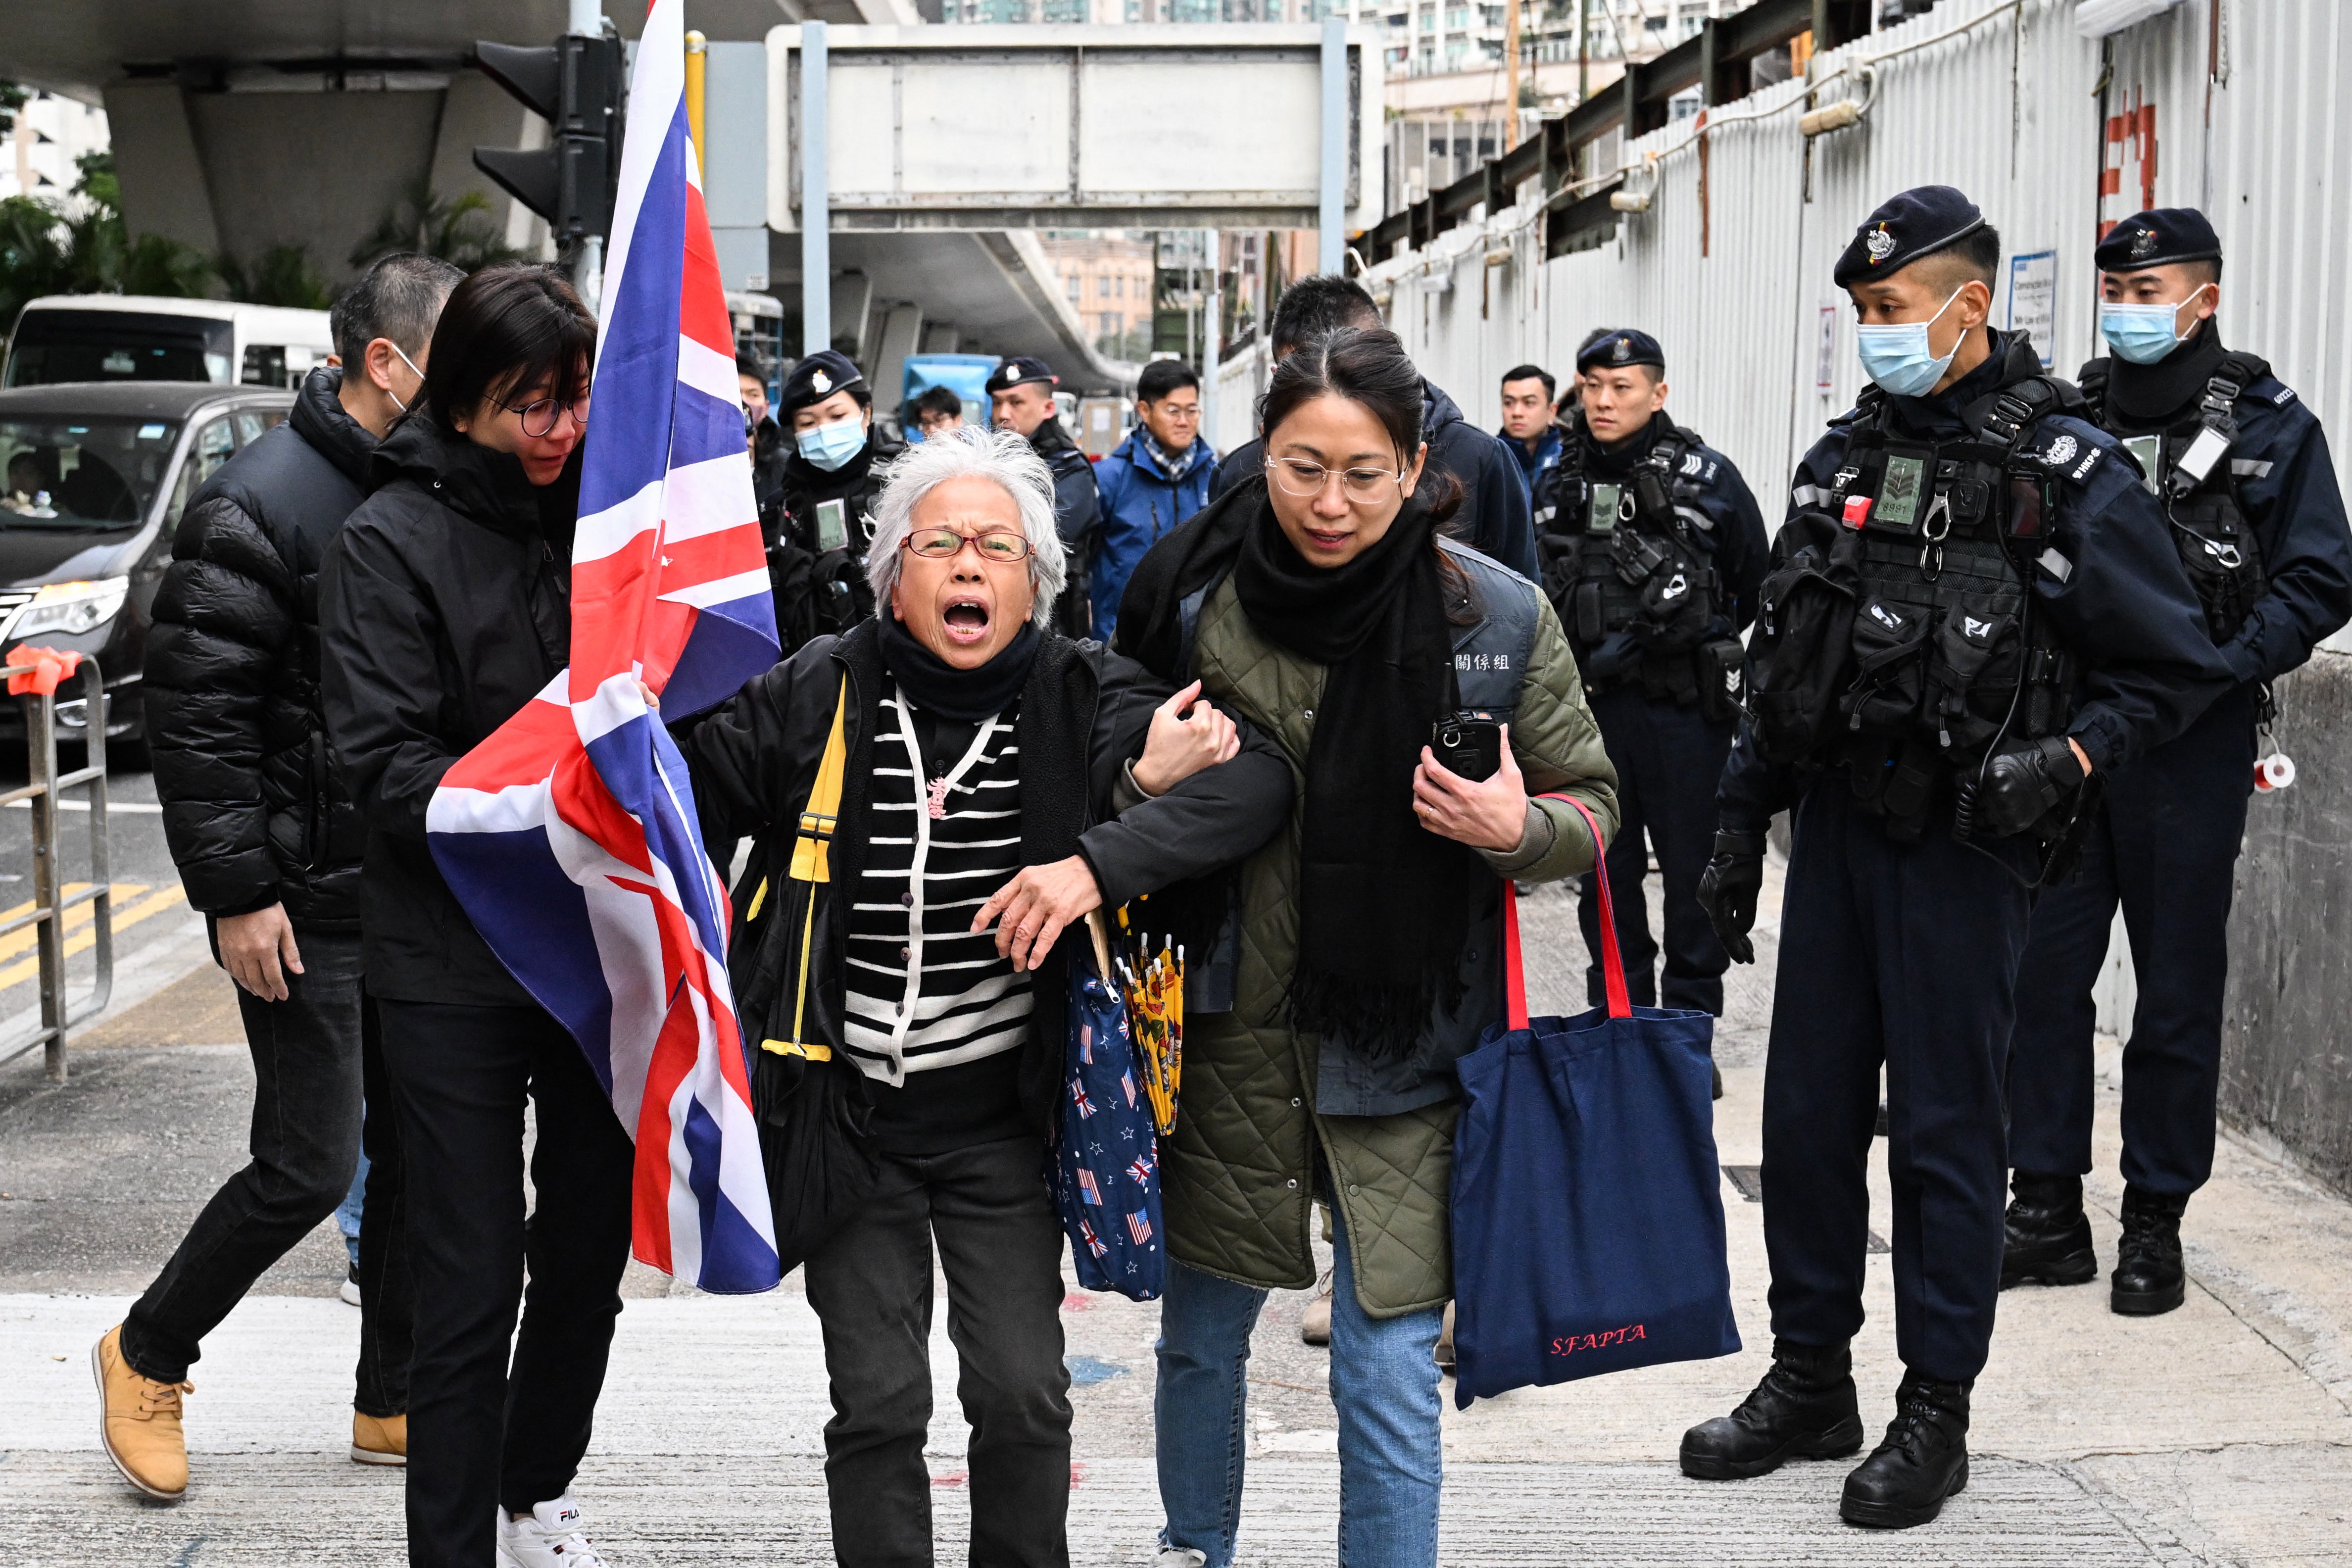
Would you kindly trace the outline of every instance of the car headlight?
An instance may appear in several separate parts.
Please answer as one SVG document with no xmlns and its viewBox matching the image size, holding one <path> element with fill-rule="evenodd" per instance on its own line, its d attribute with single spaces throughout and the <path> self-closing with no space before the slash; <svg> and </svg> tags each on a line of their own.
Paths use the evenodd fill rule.
<svg viewBox="0 0 2352 1568">
<path fill-rule="evenodd" d="M 121 610 L 128 595 L 129 577 L 115 577 L 100 580 L 60 583 L 45 585 L 16 612 L 0 640 L 17 640 L 43 633 L 83 634 L 104 625 Z"/>
</svg>

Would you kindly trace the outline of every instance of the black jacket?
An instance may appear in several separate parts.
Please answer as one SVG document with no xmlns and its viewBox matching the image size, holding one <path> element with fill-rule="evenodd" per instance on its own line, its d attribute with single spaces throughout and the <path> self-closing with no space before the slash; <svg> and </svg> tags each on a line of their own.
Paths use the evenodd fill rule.
<svg viewBox="0 0 2352 1568">
<path fill-rule="evenodd" d="M 1055 611 L 1054 626 L 1069 636 L 1082 637 L 1092 635 L 1091 568 L 1101 529 L 1101 506 L 1092 462 L 1065 430 L 1057 417 L 1048 417 L 1029 438 L 1034 450 L 1044 458 L 1053 477 L 1056 529 L 1066 549 L 1066 582 Z"/>
<path fill-rule="evenodd" d="M 1454 399 L 1423 379 L 1423 437 L 1428 447 L 1427 473 L 1452 475 L 1463 488 L 1463 501 L 1444 530 L 1451 536 L 1532 581 L 1540 580 L 1528 487 L 1510 451 L 1502 440 L 1469 423 Z M 1262 439 L 1254 439 L 1222 458 L 1213 486 L 1212 500 L 1264 471 L 1265 453 Z"/>
<path fill-rule="evenodd" d="M 541 690 L 569 662 L 568 571 L 578 491 L 579 451 L 558 482 L 535 489 L 515 458 L 478 446 L 420 416 L 399 423 L 376 453 L 370 471 L 374 492 L 350 520 L 320 580 L 320 619 L 326 651 L 325 709 L 331 738 L 368 826 L 362 888 L 364 956 L 370 993 L 387 999 L 486 1005 L 530 1005 L 532 1000 L 488 949 L 444 881 L 425 842 L 426 811 L 444 773 Z"/>
<path fill-rule="evenodd" d="M 1081 854 L 1092 868 L 1108 910 L 1137 896 L 1237 864 L 1287 825 L 1292 791 L 1291 770 L 1271 741 L 1244 726 L 1242 753 L 1114 816 L 1110 805 L 1126 764 L 1140 754 L 1154 708 L 1173 690 L 1133 661 L 1095 644 L 1046 636 L 1022 696 L 1015 724 L 1021 760 L 1021 864 L 1040 866 Z M 741 836 L 760 836 L 735 901 L 730 966 L 750 1042 L 789 1033 L 772 1016 L 796 997 L 799 948 L 782 921 L 755 919 L 787 903 L 772 884 L 789 864 L 797 819 L 814 784 L 845 677 L 848 682 L 845 793 L 829 857 L 832 889 L 855 889 L 863 862 L 875 718 L 885 679 L 877 623 L 867 620 L 842 637 L 818 639 L 680 731 L 707 848 L 723 861 Z M 1018 1071 L 1024 1112 L 1047 1140 L 1054 1138 L 1064 1054 L 1066 955 L 1088 941 L 1082 924 L 1071 926 L 1033 980 L 1034 1006 Z M 815 1016 L 839 1019 L 845 994 L 846 918 L 832 921 L 833 943 L 814 980 Z"/>
<path fill-rule="evenodd" d="M 236 456 L 190 499 L 153 604 L 143 683 L 153 773 L 168 844 L 193 907 L 215 918 L 245 914 L 281 902 L 299 926 L 356 931 L 362 825 L 330 760 L 321 706 L 318 582 L 322 560 L 363 496 L 362 482 L 376 440 L 340 405 L 341 370 L 319 369 L 304 382 L 289 417 Z"/>
<path fill-rule="evenodd" d="M 877 426 L 871 430 L 866 446 L 839 469 L 827 471 L 804 459 L 784 436 L 776 463 L 782 508 L 778 531 L 768 537 L 768 559 L 782 649 L 787 656 L 815 637 L 839 633 L 872 613 L 872 595 L 863 566 L 873 531 L 872 511 L 890 464 L 906 450 L 906 444 L 888 436 Z M 834 549 L 820 549 L 818 507 L 834 499 L 843 501 L 843 544 Z"/>
</svg>

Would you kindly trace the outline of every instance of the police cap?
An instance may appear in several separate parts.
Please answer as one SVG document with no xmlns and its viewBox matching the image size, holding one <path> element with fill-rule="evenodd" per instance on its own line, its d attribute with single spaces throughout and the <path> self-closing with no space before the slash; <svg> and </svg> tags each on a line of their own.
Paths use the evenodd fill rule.
<svg viewBox="0 0 2352 1568">
<path fill-rule="evenodd" d="M 775 411 L 781 419 L 802 408 L 817 404 L 847 387 L 865 384 L 862 374 L 847 356 L 830 349 L 818 351 L 800 360 L 784 381 Z"/>
<path fill-rule="evenodd" d="M 2222 253 L 2217 234 L 2202 212 L 2186 207 L 2146 210 L 2116 225 L 2095 248 L 2095 264 L 2102 272 L 2126 272 L 2161 265 L 2204 260 L 2221 260 Z"/>
<path fill-rule="evenodd" d="M 1982 212 L 1963 193 L 1948 185 L 1927 185 L 1906 191 L 1888 200 L 1868 216 L 1836 263 L 1833 281 L 1840 288 L 1891 275 L 1922 258 L 1952 247 L 1986 226 Z"/>
<path fill-rule="evenodd" d="M 990 395 L 1025 383 L 1058 384 L 1058 378 L 1042 359 L 1025 356 L 1016 356 L 1004 360 L 985 381 L 985 390 Z"/>
<path fill-rule="evenodd" d="M 1661 347 L 1653 336 L 1634 329 L 1615 329 L 1596 334 L 1580 350 L 1574 365 L 1579 374 L 1598 368 L 1617 368 L 1636 365 L 1655 366 L 1662 374 L 1665 363 Z"/>
</svg>

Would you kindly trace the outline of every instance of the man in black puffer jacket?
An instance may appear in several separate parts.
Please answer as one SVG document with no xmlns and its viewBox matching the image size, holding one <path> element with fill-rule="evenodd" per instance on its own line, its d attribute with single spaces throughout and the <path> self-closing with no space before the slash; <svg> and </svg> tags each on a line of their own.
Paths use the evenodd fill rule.
<svg viewBox="0 0 2352 1568">
<path fill-rule="evenodd" d="M 416 393 L 433 325 L 460 272 L 435 258 L 398 255 L 379 262 L 336 302 L 331 324 L 342 368 L 313 371 L 287 421 L 247 447 L 192 498 L 156 599 L 143 684 L 155 777 L 168 841 L 192 905 L 211 918 L 215 954 L 235 980 L 257 1079 L 251 1160 L 208 1205 L 163 1273 L 100 1349 L 110 1449 L 132 1483 L 152 1495 L 176 1495 L 186 1482 L 176 1394 L 204 1336 L 343 1198 L 362 1146 L 362 1094 L 390 1110 L 361 979 L 358 889 L 364 827 L 331 764 L 321 709 L 317 579 L 323 557 L 362 498 L 362 479 L 380 437 Z M 411 1296 L 397 1205 L 400 1162 L 388 1115 L 365 1129 L 374 1160 L 354 1278 L 363 1311 L 352 1456 L 367 1463 L 404 1462 Z M 170 1389 L 170 1422 L 129 1416 L 145 1390 Z"/>
</svg>

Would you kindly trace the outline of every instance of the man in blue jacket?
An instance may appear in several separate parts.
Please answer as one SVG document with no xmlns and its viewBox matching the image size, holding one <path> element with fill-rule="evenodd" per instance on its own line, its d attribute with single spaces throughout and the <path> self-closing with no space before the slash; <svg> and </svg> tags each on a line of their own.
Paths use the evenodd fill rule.
<svg viewBox="0 0 2352 1568">
<path fill-rule="evenodd" d="M 1137 384 L 1138 426 L 1094 468 L 1102 512 L 1091 585 L 1094 637 L 1108 642 L 1115 628 L 1120 597 L 1136 565 L 1151 543 L 1207 503 L 1219 468 L 1213 450 L 1199 433 L 1202 413 L 1197 373 L 1178 360 L 1155 361 L 1144 368 Z"/>
</svg>

